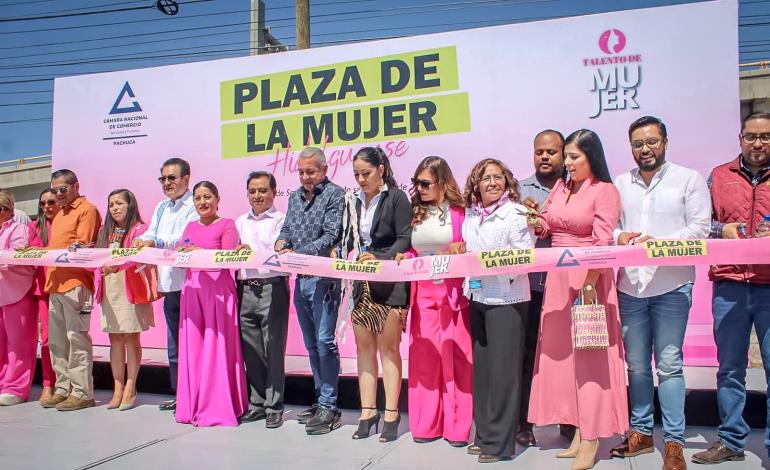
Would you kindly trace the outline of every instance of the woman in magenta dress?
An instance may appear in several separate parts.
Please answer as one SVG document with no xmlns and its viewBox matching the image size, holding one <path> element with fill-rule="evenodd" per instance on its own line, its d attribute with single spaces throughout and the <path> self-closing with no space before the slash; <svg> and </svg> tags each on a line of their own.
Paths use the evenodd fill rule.
<svg viewBox="0 0 770 470">
<path fill-rule="evenodd" d="M 181 423 L 188 423 L 198 426 L 238 426 L 238 417 L 247 410 L 248 403 L 246 389 L 245 369 L 241 349 L 235 279 L 230 269 L 188 269 L 181 296 L 179 343 L 180 349 L 177 394 L 176 420 Z M 219 217 L 217 213 L 219 200 L 219 193 L 215 185 L 206 180 L 195 185 L 193 192 L 194 203 L 201 220 L 189 222 L 182 237 L 184 244 L 181 251 L 191 251 L 197 249 L 234 249 L 239 243 L 239 236 L 233 220 Z"/>
<path fill-rule="evenodd" d="M 628 428 L 628 411 L 624 361 L 613 269 L 571 270 L 550 271 L 546 283 L 529 412 L 529 421 L 538 425 L 571 424 L 578 428 L 571 446 L 557 457 L 574 458 L 572 470 L 593 468 L 599 439 L 625 433 Z M 573 133 L 565 141 L 565 164 L 571 178 L 567 183 L 559 181 L 545 203 L 540 217 L 532 221 L 537 235 L 551 234 L 554 247 L 600 246 L 613 244 L 613 229 L 618 225 L 621 209 L 619 195 L 610 178 L 601 142 L 594 132 L 582 129 Z M 572 345 L 571 322 L 571 308 L 582 291 L 586 301 L 592 300 L 605 305 L 610 347 L 605 349 L 575 350 Z"/>
<path fill-rule="evenodd" d="M 34 284 L 34 293 L 40 324 L 41 358 L 42 372 L 42 391 L 39 401 L 44 401 L 51 398 L 53 394 L 53 389 L 56 379 L 52 366 L 48 344 L 49 296 L 45 291 L 46 268 L 41 266 L 36 268 L 36 278 Z M 40 248 L 47 246 L 53 218 L 61 209 L 51 188 L 46 188 L 40 193 L 38 211 L 36 220 L 29 223 L 30 234 L 29 239 L 29 246 Z"/>
</svg>

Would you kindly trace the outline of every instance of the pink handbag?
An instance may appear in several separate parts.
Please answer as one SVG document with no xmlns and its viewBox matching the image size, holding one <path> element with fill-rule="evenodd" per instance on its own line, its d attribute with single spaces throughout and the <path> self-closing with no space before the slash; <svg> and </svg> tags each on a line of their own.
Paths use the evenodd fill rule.
<svg viewBox="0 0 770 470">
<path fill-rule="evenodd" d="M 609 339 L 605 309 L 604 305 L 592 303 L 585 304 L 583 290 L 581 289 L 579 297 L 572 307 L 572 329 L 573 345 L 574 349 L 603 349 L 609 347 Z"/>
</svg>

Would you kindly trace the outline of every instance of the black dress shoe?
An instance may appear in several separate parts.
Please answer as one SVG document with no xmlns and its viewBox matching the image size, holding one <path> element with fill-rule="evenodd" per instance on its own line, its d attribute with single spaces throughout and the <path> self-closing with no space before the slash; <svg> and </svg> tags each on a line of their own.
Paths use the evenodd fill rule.
<svg viewBox="0 0 770 470">
<path fill-rule="evenodd" d="M 251 408 L 239 418 L 239 423 L 248 423 L 253 422 L 264 419 L 268 416 L 266 412 L 263 408 Z"/>
<path fill-rule="evenodd" d="M 416 443 L 420 443 L 420 444 L 424 443 L 428 443 L 436 441 L 440 439 L 440 437 L 425 438 L 417 437 L 413 437 L 413 441 Z"/>
<path fill-rule="evenodd" d="M 516 437 L 517 443 L 525 447 L 532 447 L 536 445 L 536 440 L 533 431 L 530 429 L 526 430 L 523 430 L 518 433 Z"/>
<path fill-rule="evenodd" d="M 267 414 L 266 423 L 266 428 L 270 429 L 277 428 L 281 426 L 283 422 L 283 412 L 272 412 Z"/>
<path fill-rule="evenodd" d="M 296 414 L 297 419 L 300 424 L 306 424 L 309 420 L 315 416 L 317 412 L 319 407 L 319 403 L 314 403 L 311 407 L 305 410 L 301 411 Z"/>
<path fill-rule="evenodd" d="M 176 398 L 171 400 L 164 401 L 159 405 L 159 409 L 162 411 L 174 411 L 176 408 Z"/>
<path fill-rule="evenodd" d="M 481 454 L 478 458 L 478 463 L 496 463 L 496 462 L 512 460 L 512 457 L 508 456 L 498 456 L 486 454 Z"/>
<path fill-rule="evenodd" d="M 335 410 L 319 407 L 315 416 L 308 420 L 305 426 L 306 433 L 309 435 L 321 435 L 326 434 L 340 427 L 341 425 L 341 416 L 342 414 L 340 410 Z"/>
<path fill-rule="evenodd" d="M 566 438 L 571 442 L 574 438 L 576 431 L 576 427 L 572 425 L 564 424 L 560 424 L 559 426 L 559 430 L 560 434 Z"/>
<path fill-rule="evenodd" d="M 467 441 L 455 441 L 447 440 L 448 443 L 453 447 L 457 447 L 457 448 L 469 446 Z"/>
</svg>

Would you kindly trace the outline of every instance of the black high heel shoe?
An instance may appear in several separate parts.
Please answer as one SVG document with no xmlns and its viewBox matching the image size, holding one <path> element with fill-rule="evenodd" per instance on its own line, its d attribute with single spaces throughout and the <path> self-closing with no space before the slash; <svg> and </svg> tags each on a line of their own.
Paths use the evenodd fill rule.
<svg viewBox="0 0 770 470">
<path fill-rule="evenodd" d="M 352 438 L 354 439 L 363 439 L 369 437 L 372 427 L 376 428 L 375 429 L 375 433 L 377 433 L 379 428 L 380 415 L 378 411 L 374 416 L 366 419 L 359 419 L 359 425 L 358 430 L 353 433 Z M 376 410 L 376 408 L 370 407 L 362 407 L 362 410 Z"/>
<path fill-rule="evenodd" d="M 398 429 L 401 417 L 400 412 L 397 416 L 396 420 L 392 421 L 383 420 L 384 423 L 383 430 L 379 438 L 379 442 L 390 442 L 396 440 L 398 436 Z M 385 411 L 388 411 L 398 413 L 398 410 L 391 410 L 386 408 Z"/>
</svg>

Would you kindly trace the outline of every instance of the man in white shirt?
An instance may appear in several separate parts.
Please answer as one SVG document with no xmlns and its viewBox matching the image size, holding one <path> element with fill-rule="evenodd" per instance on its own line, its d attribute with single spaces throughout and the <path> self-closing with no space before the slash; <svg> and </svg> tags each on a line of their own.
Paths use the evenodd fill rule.
<svg viewBox="0 0 770 470">
<path fill-rule="evenodd" d="M 691 293 L 695 275 L 694 266 L 677 266 L 665 267 L 648 266 L 620 268 L 618 274 L 619 305 L 626 356 L 631 403 L 631 430 L 626 439 L 612 450 L 613 456 L 626 457 L 653 452 L 653 381 L 651 365 L 653 351 L 659 380 L 658 393 L 662 415 L 665 449 L 663 469 L 686 469 L 683 453 L 685 422 L 684 414 L 685 386 L 682 368 L 682 349 L 691 303 Z M 667 133 L 664 123 L 656 117 L 646 116 L 633 122 L 628 131 L 633 156 L 638 167 L 616 178 L 623 209 L 619 225 L 614 234 L 618 245 L 639 244 L 651 239 L 699 239 L 708 237 L 711 219 L 711 198 L 705 179 L 698 172 L 666 161 Z"/>
<path fill-rule="evenodd" d="M 181 158 L 171 158 L 163 163 L 161 175 L 158 179 L 167 198 L 160 202 L 156 207 L 148 230 L 134 241 L 134 247 L 153 247 L 165 249 L 174 249 L 179 243 L 187 224 L 198 219 L 189 185 L 190 179 L 190 164 Z M 178 343 L 181 290 L 185 279 L 185 270 L 168 266 L 158 266 L 158 290 L 164 293 L 164 314 L 167 326 L 167 351 L 171 389 L 176 392 L 178 364 Z M 174 410 L 176 406 L 176 399 L 161 402 L 160 410 Z"/>
<path fill-rule="evenodd" d="M 241 343 L 249 390 L 250 409 L 241 417 L 240 422 L 251 422 L 266 418 L 266 428 L 276 428 L 282 425 L 284 389 L 284 363 L 288 328 L 289 306 L 289 291 L 287 275 L 267 269 L 239 269 L 237 286 L 239 299 Z M 273 202 L 276 192 L 276 181 L 272 173 L 257 171 L 249 174 L 247 181 L 247 196 L 252 209 L 235 220 L 242 244 L 236 249 L 248 249 L 260 252 L 273 251 L 286 215 L 274 208 Z"/>
</svg>

